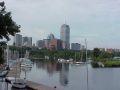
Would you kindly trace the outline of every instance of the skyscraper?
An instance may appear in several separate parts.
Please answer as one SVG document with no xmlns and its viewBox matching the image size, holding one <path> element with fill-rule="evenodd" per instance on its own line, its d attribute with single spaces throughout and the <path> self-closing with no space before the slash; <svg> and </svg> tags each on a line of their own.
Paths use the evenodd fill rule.
<svg viewBox="0 0 120 90">
<path fill-rule="evenodd" d="M 64 23 L 61 27 L 60 34 L 60 39 L 62 40 L 63 44 L 63 49 L 70 49 L 70 29 L 69 25 L 65 24 Z"/>
<path fill-rule="evenodd" d="M 16 34 L 14 38 L 14 42 L 15 46 L 22 46 L 22 35 L 18 34 Z"/>
<path fill-rule="evenodd" d="M 23 37 L 22 40 L 22 45 L 24 46 L 31 47 L 32 45 L 32 37 Z"/>
</svg>

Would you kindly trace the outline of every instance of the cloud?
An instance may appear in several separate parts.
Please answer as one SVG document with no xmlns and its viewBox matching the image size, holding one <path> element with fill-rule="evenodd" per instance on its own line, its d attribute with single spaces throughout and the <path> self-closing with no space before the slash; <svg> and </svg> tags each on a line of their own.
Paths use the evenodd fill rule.
<svg viewBox="0 0 120 90">
<path fill-rule="evenodd" d="M 39 39 L 45 38 L 47 35 L 48 34 L 52 32 L 58 38 L 59 38 L 60 28 L 61 24 L 65 23 L 65 22 L 70 25 L 71 31 L 71 42 L 73 42 L 75 38 L 74 36 L 82 36 L 88 38 L 90 48 L 98 46 L 103 47 L 115 47 L 120 48 L 120 43 L 118 43 L 119 33 L 120 25 L 119 27 L 120 21 L 120 0 L 33 0 L 5 0 L 7 10 L 12 12 L 12 16 L 14 20 L 15 21 L 22 26 L 21 31 L 22 34 L 25 35 L 31 36 L 34 38 L 34 42 Z M 76 43 L 78 39 L 76 39 Z M 109 46 L 108 44 L 109 42 Z"/>
</svg>

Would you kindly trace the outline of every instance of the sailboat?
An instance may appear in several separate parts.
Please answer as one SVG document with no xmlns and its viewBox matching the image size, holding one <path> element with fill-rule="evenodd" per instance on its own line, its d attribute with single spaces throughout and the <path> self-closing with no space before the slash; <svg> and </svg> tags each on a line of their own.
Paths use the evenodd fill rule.
<svg viewBox="0 0 120 90">
<path fill-rule="evenodd" d="M 13 88 L 23 89 L 26 88 L 26 80 L 25 79 L 17 78 L 16 77 L 15 81 L 12 81 L 11 83 Z"/>
<path fill-rule="evenodd" d="M 84 62 L 78 61 L 76 61 L 76 51 L 75 53 L 75 64 L 78 65 L 85 63 Z"/>
<path fill-rule="evenodd" d="M 16 73 L 15 80 L 11 81 L 12 87 L 15 88 L 22 89 L 26 88 L 26 79 L 25 78 L 23 79 L 20 78 L 20 75 L 18 79 L 17 77 L 17 72 L 18 74 L 17 70 L 18 72 L 17 65 L 16 66 Z M 16 61 L 16 63 L 19 63 L 19 61 Z M 17 58 L 17 60 L 18 60 L 18 59 Z M 20 67 L 19 66 L 19 68 L 20 68 Z"/>
<path fill-rule="evenodd" d="M 2 78 L 6 77 L 7 73 L 8 75 L 8 70 L 5 70 L 0 72 L 0 77 Z"/>
<path fill-rule="evenodd" d="M 0 70 L 0 76 L 1 78 L 5 78 L 8 73 L 9 69 L 8 60 L 8 54 L 9 48 L 5 49 L 7 50 L 7 56 L 6 54 L 7 58 L 6 57 L 7 61 L 7 67 L 5 68 L 4 66 L 4 69 Z"/>
<path fill-rule="evenodd" d="M 26 67 L 24 68 L 28 67 L 26 68 L 32 68 L 32 62 L 28 59 L 29 57 L 29 52 L 27 50 L 24 58 L 21 58 L 21 67 Z"/>
<path fill-rule="evenodd" d="M 85 55 L 86 62 L 84 62 L 82 61 L 83 55 L 83 49 L 82 47 L 81 54 L 81 61 L 76 61 L 76 53 L 75 54 L 75 60 L 76 62 L 75 63 L 76 65 L 87 64 L 88 63 L 87 58 L 87 40 L 85 38 L 85 44 L 86 50 L 85 48 L 85 53 L 86 57 Z"/>
</svg>

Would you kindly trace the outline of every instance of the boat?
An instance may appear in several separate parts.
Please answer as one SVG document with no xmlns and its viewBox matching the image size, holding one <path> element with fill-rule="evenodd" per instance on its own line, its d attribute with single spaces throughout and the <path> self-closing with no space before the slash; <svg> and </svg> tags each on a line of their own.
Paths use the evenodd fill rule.
<svg viewBox="0 0 120 90">
<path fill-rule="evenodd" d="M 24 79 L 19 78 L 15 78 L 15 80 L 13 81 L 11 81 L 12 87 L 13 88 L 23 89 L 26 88 L 26 80 Z"/>
<path fill-rule="evenodd" d="M 24 63 L 26 64 L 21 64 L 21 67 L 25 67 L 32 68 L 32 65 L 28 64 Z"/>
<path fill-rule="evenodd" d="M 75 62 L 75 64 L 85 64 L 85 62 Z"/>
<path fill-rule="evenodd" d="M 22 59 L 21 63 L 21 67 L 27 67 L 32 68 L 32 63 L 29 59 L 25 58 L 23 59 Z"/>
<path fill-rule="evenodd" d="M 6 77 L 7 73 L 8 75 L 8 70 L 3 70 L 5 71 L 1 71 L 0 76 L 2 78 Z"/>
<path fill-rule="evenodd" d="M 16 66 L 16 73 L 15 80 L 11 81 L 12 88 L 22 89 L 26 88 L 26 78 L 22 79 L 22 78 L 19 77 L 21 76 L 17 77 L 18 71 L 17 73 L 18 69 L 17 71 L 17 64 Z M 17 62 L 16 61 L 16 63 L 17 63 Z M 20 74 L 19 73 L 19 75 L 20 75 Z"/>
</svg>

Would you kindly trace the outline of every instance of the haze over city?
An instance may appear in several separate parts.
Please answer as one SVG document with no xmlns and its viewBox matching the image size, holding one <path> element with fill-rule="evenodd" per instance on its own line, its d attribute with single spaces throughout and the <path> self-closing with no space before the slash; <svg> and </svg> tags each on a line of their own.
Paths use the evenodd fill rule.
<svg viewBox="0 0 120 90">
<path fill-rule="evenodd" d="M 7 10 L 12 12 L 12 17 L 17 24 L 21 25 L 21 34 L 25 36 L 30 36 L 33 38 L 33 42 L 40 39 L 47 38 L 48 34 L 52 33 L 54 34 L 56 38 L 60 38 L 60 29 L 61 25 L 65 23 L 69 25 L 70 27 L 70 41 L 73 42 L 84 43 L 84 38 L 87 38 L 88 46 L 88 48 L 100 47 L 115 48 L 120 48 L 119 38 L 120 20 L 120 7 L 120 1 L 118 0 L 70 0 L 44 0 L 34 0 L 36 1 L 30 0 L 19 0 L 21 1 L 15 0 L 4 0 L 7 7 Z"/>
</svg>

